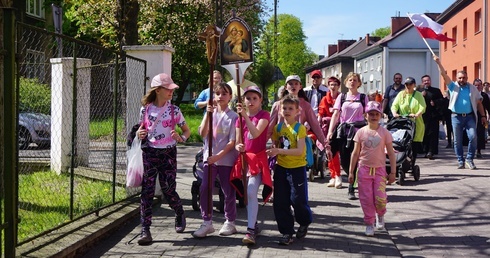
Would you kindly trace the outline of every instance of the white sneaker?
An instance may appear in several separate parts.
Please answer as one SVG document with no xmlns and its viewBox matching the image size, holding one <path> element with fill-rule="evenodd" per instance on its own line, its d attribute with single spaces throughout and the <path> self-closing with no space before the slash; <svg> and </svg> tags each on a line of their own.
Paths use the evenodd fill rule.
<svg viewBox="0 0 490 258">
<path fill-rule="evenodd" d="M 336 179 L 335 178 L 331 178 L 327 184 L 327 187 L 334 187 L 335 185 Z"/>
<path fill-rule="evenodd" d="M 335 178 L 335 188 L 339 189 L 342 188 L 342 178 L 343 177 L 339 176 Z"/>
<path fill-rule="evenodd" d="M 385 224 L 384 217 L 385 216 L 377 216 L 377 220 L 376 227 L 379 231 L 380 230 L 384 229 Z"/>
<path fill-rule="evenodd" d="M 194 231 L 192 234 L 193 237 L 198 238 L 203 238 L 207 236 L 207 235 L 212 233 L 216 231 L 215 230 L 211 222 L 210 224 L 207 223 L 203 223 L 198 230 Z"/>
<path fill-rule="evenodd" d="M 374 226 L 372 225 L 367 225 L 366 228 L 365 235 L 368 236 L 374 236 Z"/>
<path fill-rule="evenodd" d="M 226 221 L 223 225 L 219 232 L 219 235 L 227 236 L 230 235 L 237 233 L 236 226 L 235 228 L 235 223 L 233 222 Z"/>
</svg>

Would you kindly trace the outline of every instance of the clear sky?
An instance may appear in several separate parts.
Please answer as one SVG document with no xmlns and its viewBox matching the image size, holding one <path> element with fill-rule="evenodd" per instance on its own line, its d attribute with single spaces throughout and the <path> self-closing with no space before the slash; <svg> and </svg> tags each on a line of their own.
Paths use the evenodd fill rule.
<svg viewBox="0 0 490 258">
<path fill-rule="evenodd" d="M 303 24 L 303 30 L 307 37 L 306 44 L 313 52 L 319 55 L 325 55 L 329 44 L 336 44 L 339 39 L 352 39 L 356 40 L 360 37 L 364 37 L 367 33 L 372 33 L 376 28 L 386 27 L 391 25 L 391 17 L 398 16 L 407 16 L 407 13 L 422 13 L 427 12 L 440 13 L 447 9 L 456 0 L 373 0 L 369 1 L 365 0 L 343 0 L 339 1 L 331 0 L 279 0 L 277 14 L 291 14 L 299 18 Z M 266 0 L 268 6 L 274 7 L 274 0 Z"/>
</svg>

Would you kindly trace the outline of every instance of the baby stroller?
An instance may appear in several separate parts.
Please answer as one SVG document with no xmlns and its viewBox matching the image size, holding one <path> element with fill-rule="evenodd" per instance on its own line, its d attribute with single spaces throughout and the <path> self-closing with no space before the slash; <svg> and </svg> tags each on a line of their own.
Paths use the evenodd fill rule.
<svg viewBox="0 0 490 258">
<path fill-rule="evenodd" d="M 415 165 L 415 160 L 414 151 L 412 147 L 412 143 L 415 131 L 415 122 L 407 117 L 400 117 L 398 118 L 394 118 L 387 123 L 386 128 L 389 130 L 393 137 L 393 146 L 395 151 L 398 181 L 398 185 L 403 185 L 405 181 L 406 177 L 405 173 L 412 173 L 416 182 L 420 179 L 420 167 L 417 165 Z M 390 165 L 389 158 L 387 155 L 386 162 L 387 172 L 391 171 L 390 170 Z"/>
<path fill-rule="evenodd" d="M 203 170 L 203 164 L 204 166 L 203 157 L 203 153 L 204 149 L 200 148 L 202 149 L 196 154 L 195 158 L 195 162 L 193 166 L 193 174 L 196 180 L 192 182 L 191 190 L 192 198 L 192 208 L 196 211 L 200 211 L 200 187 L 202 183 L 203 173 L 208 172 Z M 219 195 L 219 201 L 216 207 L 220 213 L 224 213 L 224 194 L 221 188 L 218 178 L 214 181 L 213 195 Z M 244 203 L 243 198 L 239 198 L 239 196 L 236 197 L 239 201 L 239 207 L 245 207 Z"/>
</svg>

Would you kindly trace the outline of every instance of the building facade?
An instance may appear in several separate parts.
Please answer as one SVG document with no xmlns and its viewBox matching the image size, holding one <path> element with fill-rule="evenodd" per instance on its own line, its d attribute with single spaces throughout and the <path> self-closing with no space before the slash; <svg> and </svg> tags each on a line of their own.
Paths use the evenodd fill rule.
<svg viewBox="0 0 490 258">
<path fill-rule="evenodd" d="M 453 42 L 440 42 L 440 58 L 450 78 L 456 81 L 456 75 L 458 71 L 463 70 L 467 72 L 469 83 L 478 78 L 484 81 L 490 80 L 489 75 L 489 39 L 489 27 L 490 19 L 488 14 L 489 10 L 489 3 L 485 0 L 458 0 L 444 11 L 436 21 L 444 27 L 443 34 L 456 40 Z"/>
</svg>

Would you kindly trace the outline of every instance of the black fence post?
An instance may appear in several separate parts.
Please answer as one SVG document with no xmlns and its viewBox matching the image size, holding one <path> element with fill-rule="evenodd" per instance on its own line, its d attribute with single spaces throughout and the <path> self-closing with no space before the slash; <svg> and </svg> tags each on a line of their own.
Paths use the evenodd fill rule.
<svg viewBox="0 0 490 258">
<path fill-rule="evenodd" d="M 70 174 L 70 205 L 69 212 L 70 220 L 73 220 L 74 216 L 74 188 L 75 166 L 76 166 L 75 161 L 77 155 L 76 150 L 77 152 L 77 81 L 78 75 L 77 77 L 78 72 L 77 65 L 77 43 L 73 41 L 73 77 L 72 79 L 73 83 L 72 116 L 72 136 L 71 143 L 72 145 L 70 159 L 71 157 Z"/>
<path fill-rule="evenodd" d="M 15 77 L 16 73 L 15 58 L 15 12 L 14 8 L 3 8 L 4 52 L 4 61 L 3 65 L 4 71 L 4 83 L 3 87 L 4 95 L 4 119 L 3 124 L 4 128 L 3 141 L 4 142 L 2 152 L 4 158 L 3 165 L 4 206 L 5 212 L 4 214 L 5 218 L 1 228 L 4 232 L 5 239 L 4 245 L 5 249 L 4 254 L 5 257 L 15 257 L 15 248 L 17 244 L 18 201 L 17 198 L 18 187 L 17 158 L 18 149 L 17 140 L 17 110 L 16 106 L 17 94 L 17 87 Z"/>
<path fill-rule="evenodd" d="M 118 99 L 119 77 L 120 79 L 119 72 L 119 54 L 116 53 L 115 56 L 114 79 L 113 88 L 114 88 L 113 93 L 113 162 L 112 167 L 113 165 L 112 193 L 112 202 L 114 203 L 116 199 L 116 176 L 117 170 L 116 172 L 117 166 L 117 144 L 118 130 L 117 126 L 118 118 Z"/>
</svg>

